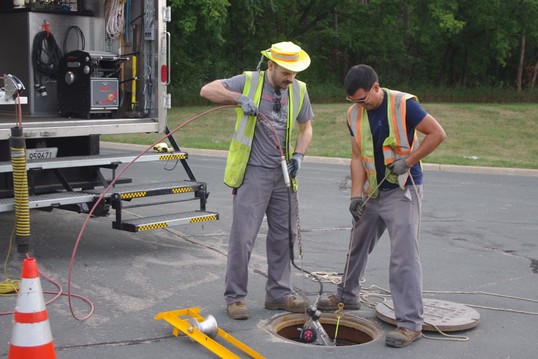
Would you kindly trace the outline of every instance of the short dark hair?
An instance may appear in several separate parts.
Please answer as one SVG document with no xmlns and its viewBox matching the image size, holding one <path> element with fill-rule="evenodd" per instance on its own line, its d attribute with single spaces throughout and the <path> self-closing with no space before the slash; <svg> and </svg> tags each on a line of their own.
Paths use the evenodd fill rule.
<svg viewBox="0 0 538 359">
<path fill-rule="evenodd" d="M 375 82 L 378 82 L 378 76 L 374 69 L 370 65 L 360 64 L 352 67 L 348 72 L 345 78 L 344 85 L 347 95 L 352 96 L 360 88 L 367 90 L 367 91 L 371 89 Z"/>
</svg>

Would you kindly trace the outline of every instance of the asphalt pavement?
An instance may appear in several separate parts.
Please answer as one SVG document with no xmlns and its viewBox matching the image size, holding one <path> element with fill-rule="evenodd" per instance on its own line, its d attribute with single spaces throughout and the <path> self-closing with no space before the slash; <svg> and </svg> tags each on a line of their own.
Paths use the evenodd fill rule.
<svg viewBox="0 0 538 359">
<path fill-rule="evenodd" d="M 185 336 L 174 337 L 171 324 L 153 318 L 160 312 L 199 307 L 201 316 L 213 315 L 220 328 L 267 358 L 512 358 L 520 359 L 535 358 L 538 348 L 535 336 L 538 328 L 538 176 L 536 171 L 426 166 L 421 227 L 420 247 L 424 276 L 425 298 L 449 301 L 476 310 L 480 316 L 479 324 L 471 329 L 452 332 L 459 340 L 434 333 L 406 348 L 396 349 L 385 346 L 384 335 L 394 326 L 377 318 L 375 310 L 363 304 L 361 310 L 347 312 L 348 316 L 367 319 L 380 329 L 379 336 L 364 344 L 330 347 L 295 342 L 274 333 L 274 321 L 286 313 L 263 309 L 266 266 L 264 241 L 267 228 L 263 223 L 252 258 L 247 302 L 252 318 L 236 322 L 227 316 L 223 297 L 227 244 L 231 221 L 232 191 L 221 182 L 226 158 L 219 152 L 192 151 L 188 162 L 198 180 L 206 182 L 210 193 L 207 209 L 220 213 L 220 220 L 137 233 L 112 230 L 112 217 L 90 219 L 74 254 L 74 247 L 86 215 L 57 210 L 51 212 L 31 211 L 32 254 L 37 260 L 44 292 L 58 291 L 45 276 L 59 283 L 66 293 L 72 255 L 71 293 L 86 297 L 95 307 L 93 314 L 86 320 L 77 320 L 89 314 L 89 305 L 79 298 L 71 297 L 72 309 L 65 294 L 47 306 L 51 328 L 58 358 L 216 358 L 210 350 Z M 300 220 L 302 257 L 296 247 L 298 264 L 309 271 L 342 272 L 345 263 L 351 224 L 349 212 L 349 168 L 346 159 L 325 159 L 307 158 L 300 170 Z M 366 270 L 363 288 L 388 288 L 389 239 L 385 233 L 372 254 Z M 124 175 L 137 180 L 166 181 L 186 177 L 180 165 L 172 163 L 139 163 L 128 169 Z M 319 290 L 318 283 L 293 270 L 293 284 L 296 292 L 313 303 Z M 0 320 L 0 357 L 7 357 L 12 325 L 12 315 L 1 315 Z M 0 253 L 6 254 L 13 221 L 12 214 L 0 214 Z M 19 255 L 11 254 L 6 270 L 13 276 L 20 277 L 21 263 Z M 16 297 L 1 297 L 0 312 L 14 311 Z M 162 205 L 152 211 L 166 213 L 186 204 Z M 144 215 L 148 208 L 132 208 L 125 215 L 135 216 Z M 336 287 L 327 281 L 323 286 L 324 293 L 331 293 Z M 217 341 L 238 352 L 217 337 Z M 44 294 L 47 301 L 54 295 Z"/>
</svg>

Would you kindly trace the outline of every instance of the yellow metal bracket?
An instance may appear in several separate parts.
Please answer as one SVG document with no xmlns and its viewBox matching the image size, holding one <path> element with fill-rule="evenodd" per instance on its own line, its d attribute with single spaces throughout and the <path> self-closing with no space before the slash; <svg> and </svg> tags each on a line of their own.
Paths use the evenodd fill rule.
<svg viewBox="0 0 538 359">
<path fill-rule="evenodd" d="M 172 334 L 176 337 L 180 335 L 180 331 L 194 340 L 221 358 L 242 358 L 231 351 L 199 330 L 189 323 L 188 318 L 180 318 L 183 317 L 190 317 L 201 323 L 206 319 L 199 315 L 200 311 L 198 307 L 190 308 L 158 313 L 154 318 L 156 320 L 165 320 L 174 327 Z M 257 359 L 264 359 L 264 357 L 249 347 L 220 328 L 217 328 L 217 335 L 224 339 L 251 357 Z"/>
</svg>

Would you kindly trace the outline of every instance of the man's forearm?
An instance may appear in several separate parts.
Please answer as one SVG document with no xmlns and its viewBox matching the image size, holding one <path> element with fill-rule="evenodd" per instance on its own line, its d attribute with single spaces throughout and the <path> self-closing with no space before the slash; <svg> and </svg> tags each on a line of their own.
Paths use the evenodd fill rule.
<svg viewBox="0 0 538 359">
<path fill-rule="evenodd" d="M 241 94 L 236 92 L 231 91 L 225 88 L 219 80 L 216 80 L 203 86 L 200 92 L 200 96 L 205 98 L 213 102 L 217 103 L 221 103 L 236 104 Z"/>
<path fill-rule="evenodd" d="M 312 140 L 313 134 L 312 126 L 311 125 L 311 120 L 299 125 L 300 129 L 297 139 L 295 148 L 294 152 L 300 153 L 304 155 L 306 152 Z"/>
</svg>

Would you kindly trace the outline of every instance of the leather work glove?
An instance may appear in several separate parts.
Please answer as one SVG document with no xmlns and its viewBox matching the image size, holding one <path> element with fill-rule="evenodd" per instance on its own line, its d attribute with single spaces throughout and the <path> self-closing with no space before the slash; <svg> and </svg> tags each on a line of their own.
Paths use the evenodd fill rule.
<svg viewBox="0 0 538 359">
<path fill-rule="evenodd" d="M 358 222 L 360 219 L 364 211 L 364 202 L 362 198 L 363 197 L 351 197 L 350 206 L 349 205 L 349 210 L 355 221 Z"/>
<path fill-rule="evenodd" d="M 248 97 L 244 95 L 241 95 L 237 101 L 237 104 L 240 105 L 245 115 L 250 116 L 256 116 L 258 113 L 258 109 L 255 103 Z"/>
<path fill-rule="evenodd" d="M 302 158 L 303 160 L 304 155 L 301 154 L 296 152 L 292 156 L 288 164 L 288 171 L 291 178 L 295 178 L 301 166 Z"/>
<path fill-rule="evenodd" d="M 387 165 L 391 173 L 395 175 L 401 175 L 407 172 L 408 172 L 411 167 L 405 160 L 404 158 L 400 158 L 391 164 Z"/>
</svg>

